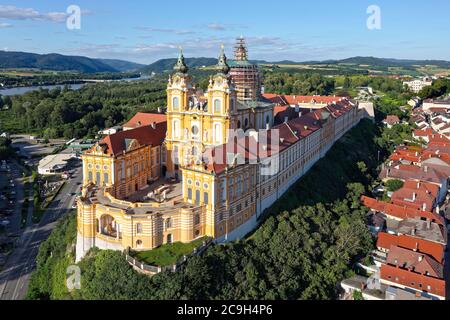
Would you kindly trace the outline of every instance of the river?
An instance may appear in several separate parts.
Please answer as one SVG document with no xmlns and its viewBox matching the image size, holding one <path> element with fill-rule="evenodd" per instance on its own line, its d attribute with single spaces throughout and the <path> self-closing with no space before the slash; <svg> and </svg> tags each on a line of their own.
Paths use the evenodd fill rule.
<svg viewBox="0 0 450 320">
<path fill-rule="evenodd" d="M 17 87 L 4 89 L 0 89 L 0 95 L 7 96 L 21 95 L 32 91 L 39 90 L 40 88 L 44 89 L 48 89 L 50 90 L 59 87 L 64 87 L 64 85 L 47 85 L 43 86 L 39 86 Z M 139 78 L 130 78 L 115 80 L 108 80 L 107 82 L 127 81 L 128 82 L 149 79 L 151 77 L 146 76 L 142 76 Z M 67 84 L 68 87 L 73 90 L 78 90 L 86 85 L 90 84 L 94 84 L 94 82 L 86 82 L 88 83 Z"/>
</svg>

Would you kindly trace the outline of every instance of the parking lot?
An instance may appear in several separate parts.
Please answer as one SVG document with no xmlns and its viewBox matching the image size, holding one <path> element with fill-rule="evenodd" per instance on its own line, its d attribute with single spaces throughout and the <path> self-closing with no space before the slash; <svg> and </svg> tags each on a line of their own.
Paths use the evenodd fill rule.
<svg viewBox="0 0 450 320">
<path fill-rule="evenodd" d="M 37 165 L 40 159 L 47 155 L 51 154 L 60 146 L 65 144 L 65 140 L 51 140 L 47 143 L 45 143 L 41 140 L 35 139 L 30 136 L 26 135 L 11 135 L 12 141 L 12 147 L 19 149 L 19 154 L 27 159 L 31 162 L 30 165 Z"/>
<path fill-rule="evenodd" d="M 15 239 L 15 235 L 20 231 L 20 220 L 19 215 L 22 197 L 23 193 L 22 186 L 20 182 L 21 178 L 21 173 L 18 167 L 13 163 L 2 160 L 0 163 L 0 266 L 5 262 L 7 254 L 12 250 Z"/>
</svg>

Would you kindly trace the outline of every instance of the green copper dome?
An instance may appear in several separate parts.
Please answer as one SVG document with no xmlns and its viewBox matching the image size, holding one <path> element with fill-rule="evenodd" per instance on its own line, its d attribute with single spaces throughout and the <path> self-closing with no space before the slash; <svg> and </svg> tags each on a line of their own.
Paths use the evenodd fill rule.
<svg viewBox="0 0 450 320">
<path fill-rule="evenodd" d="M 224 46 L 222 45 L 221 49 L 221 53 L 218 59 L 218 63 L 216 67 L 216 70 L 220 73 L 226 75 L 229 73 L 230 69 L 229 65 L 227 63 L 227 58 L 224 51 Z"/>
<path fill-rule="evenodd" d="M 187 73 L 189 69 L 186 64 L 185 61 L 185 59 L 182 51 L 180 48 L 180 54 L 178 58 L 178 60 L 174 67 L 174 70 L 178 73 L 186 74 Z"/>
</svg>

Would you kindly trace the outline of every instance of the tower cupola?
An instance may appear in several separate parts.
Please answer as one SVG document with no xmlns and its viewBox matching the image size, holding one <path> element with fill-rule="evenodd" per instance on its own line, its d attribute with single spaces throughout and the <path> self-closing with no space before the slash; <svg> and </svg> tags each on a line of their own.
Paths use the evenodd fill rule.
<svg viewBox="0 0 450 320">
<path fill-rule="evenodd" d="M 219 74 L 228 75 L 230 68 L 228 64 L 227 63 L 227 58 L 225 54 L 224 47 L 224 46 L 222 43 L 221 49 L 221 53 L 218 59 L 218 63 L 216 67 L 216 71 L 217 70 Z"/>
<path fill-rule="evenodd" d="M 187 73 L 189 69 L 186 64 L 182 49 L 180 47 L 180 53 L 177 62 L 174 67 L 174 69 L 177 73 L 186 74 L 188 74 Z"/>
</svg>

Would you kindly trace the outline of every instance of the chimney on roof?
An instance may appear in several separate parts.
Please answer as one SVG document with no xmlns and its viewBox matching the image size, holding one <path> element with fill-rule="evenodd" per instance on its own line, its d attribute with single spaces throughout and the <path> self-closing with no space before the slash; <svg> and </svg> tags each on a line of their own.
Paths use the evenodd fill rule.
<svg viewBox="0 0 450 320">
<path fill-rule="evenodd" d="M 431 221 L 429 218 L 426 223 L 427 229 L 430 230 L 431 228 Z"/>
<path fill-rule="evenodd" d="M 151 125 L 152 128 L 155 129 L 156 129 L 156 122 L 153 122 Z"/>
<path fill-rule="evenodd" d="M 302 112 L 300 110 L 299 114 L 299 118 L 302 117 Z"/>
<path fill-rule="evenodd" d="M 427 207 L 426 203 L 423 203 L 422 207 L 422 211 L 426 211 Z"/>
<path fill-rule="evenodd" d="M 287 123 L 289 121 L 289 117 L 286 116 L 284 119 L 284 123 Z"/>
<path fill-rule="evenodd" d="M 162 108 L 160 107 L 158 107 L 157 111 L 159 112 L 157 113 L 162 113 Z"/>
<path fill-rule="evenodd" d="M 428 166 L 425 166 L 424 168 L 424 172 L 427 173 L 428 171 Z"/>
<path fill-rule="evenodd" d="M 141 126 L 141 121 L 138 121 L 137 124 L 139 126 Z"/>
<path fill-rule="evenodd" d="M 413 194 L 412 200 L 415 201 L 417 197 L 417 195 L 414 191 Z"/>
<path fill-rule="evenodd" d="M 300 112 L 300 109 L 299 104 L 296 104 L 295 107 L 295 112 L 298 113 Z"/>
<path fill-rule="evenodd" d="M 411 234 L 413 236 L 415 236 L 416 232 L 415 226 L 413 229 L 412 227 Z"/>
<path fill-rule="evenodd" d="M 418 257 L 418 261 L 421 262 L 423 261 L 424 257 L 425 256 L 421 255 Z"/>
</svg>

